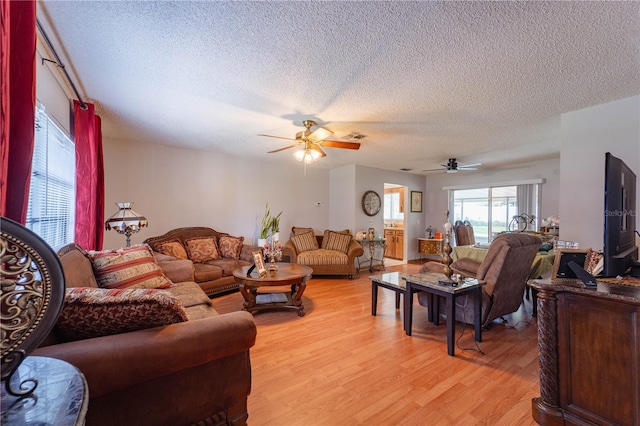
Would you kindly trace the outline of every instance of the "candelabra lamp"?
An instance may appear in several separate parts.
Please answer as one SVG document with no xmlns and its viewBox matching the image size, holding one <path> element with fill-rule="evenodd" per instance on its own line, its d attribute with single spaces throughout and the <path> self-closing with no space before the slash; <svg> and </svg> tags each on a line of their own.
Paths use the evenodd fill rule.
<svg viewBox="0 0 640 426">
<path fill-rule="evenodd" d="M 124 234 L 126 237 L 126 247 L 130 247 L 130 239 L 131 235 L 138 232 L 142 228 L 148 226 L 148 219 L 132 210 L 133 203 L 127 202 L 122 203 L 115 203 L 118 207 L 118 211 L 105 222 L 105 229 L 109 230 L 113 229 L 120 234 Z"/>
<path fill-rule="evenodd" d="M 273 272 L 278 270 L 276 262 L 281 260 L 282 252 L 282 247 L 279 241 L 273 238 L 272 237 L 271 244 L 267 244 L 264 248 L 265 248 L 264 252 L 268 259 L 270 263 L 268 271 Z"/>
<path fill-rule="evenodd" d="M 450 254 L 452 252 L 452 248 L 450 244 L 452 225 L 449 219 L 449 211 L 447 210 L 445 214 L 444 231 L 444 242 L 442 263 L 444 264 L 443 272 L 447 277 L 447 279 L 451 279 L 453 272 L 450 266 L 452 261 Z"/>
</svg>

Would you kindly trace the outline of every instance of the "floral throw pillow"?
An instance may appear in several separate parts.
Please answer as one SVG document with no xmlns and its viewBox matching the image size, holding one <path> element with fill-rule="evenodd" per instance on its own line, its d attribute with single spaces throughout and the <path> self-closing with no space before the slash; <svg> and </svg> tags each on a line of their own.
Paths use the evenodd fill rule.
<svg viewBox="0 0 640 426">
<path fill-rule="evenodd" d="M 91 261 L 98 286 L 102 288 L 129 288 L 134 289 L 139 288 L 148 289 L 170 287 L 172 283 L 163 273 L 161 269 L 157 264 L 151 249 L 148 245 L 144 244 L 117 250 L 93 251 L 87 252 Z"/>
<path fill-rule="evenodd" d="M 215 237 L 207 237 L 205 238 L 193 238 L 185 241 L 189 255 L 189 259 L 196 263 L 203 263 L 212 260 L 220 259 L 221 255 Z"/>
<path fill-rule="evenodd" d="M 224 235 L 219 238 L 219 245 L 220 253 L 222 257 L 229 258 L 240 259 L 240 256 L 244 239 L 244 237 L 235 237 Z"/>
<path fill-rule="evenodd" d="M 156 251 L 173 257 L 180 260 L 184 260 L 188 259 L 187 253 L 185 248 L 179 240 L 173 240 L 158 244 L 156 247 Z"/>
<path fill-rule="evenodd" d="M 153 289 L 108 289 L 84 287 L 67 288 L 64 304 L 57 321 L 56 328 L 68 341 L 78 340 L 128 332 L 181 322 L 188 321 L 188 316 L 180 299 L 163 290 Z"/>
</svg>

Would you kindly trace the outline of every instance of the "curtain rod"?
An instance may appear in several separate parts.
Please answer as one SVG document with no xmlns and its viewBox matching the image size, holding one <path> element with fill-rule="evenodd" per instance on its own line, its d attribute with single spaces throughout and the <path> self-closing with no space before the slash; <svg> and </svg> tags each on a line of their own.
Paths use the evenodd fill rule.
<svg viewBox="0 0 640 426">
<path fill-rule="evenodd" d="M 56 60 L 54 61 L 47 59 L 43 58 L 42 61 L 46 61 L 55 63 L 58 67 L 62 69 L 64 75 L 71 86 L 80 104 L 81 109 L 85 110 L 89 108 L 82 99 L 77 89 L 66 70 L 65 65 L 61 61 L 55 49 L 51 43 L 46 33 L 40 23 L 38 19 L 36 19 L 36 24 L 39 31 L 43 37 L 47 45 L 53 54 Z"/>
</svg>

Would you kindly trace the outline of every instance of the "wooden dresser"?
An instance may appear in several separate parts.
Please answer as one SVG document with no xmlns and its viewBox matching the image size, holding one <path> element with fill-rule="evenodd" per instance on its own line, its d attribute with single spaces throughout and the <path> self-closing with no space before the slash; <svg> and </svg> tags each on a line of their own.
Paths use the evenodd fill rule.
<svg viewBox="0 0 640 426">
<path fill-rule="evenodd" d="M 589 424 L 640 425 L 640 288 L 636 287 L 598 283 L 597 289 L 588 289 L 581 283 L 568 282 L 555 284 L 548 280 L 531 280 L 529 285 L 538 291 L 538 333 L 540 353 L 540 396 L 532 400 L 532 416 L 540 425 Z"/>
</svg>

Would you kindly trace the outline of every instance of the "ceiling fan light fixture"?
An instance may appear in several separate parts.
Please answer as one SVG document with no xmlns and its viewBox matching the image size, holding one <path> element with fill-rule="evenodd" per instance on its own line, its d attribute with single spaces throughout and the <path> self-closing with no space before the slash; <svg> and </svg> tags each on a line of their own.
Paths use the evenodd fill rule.
<svg viewBox="0 0 640 426">
<path fill-rule="evenodd" d="M 306 164 L 310 164 L 312 163 L 321 157 L 321 155 L 318 151 L 307 148 L 305 149 L 300 149 L 294 153 L 294 158 L 297 160 L 302 162 Z"/>
</svg>

